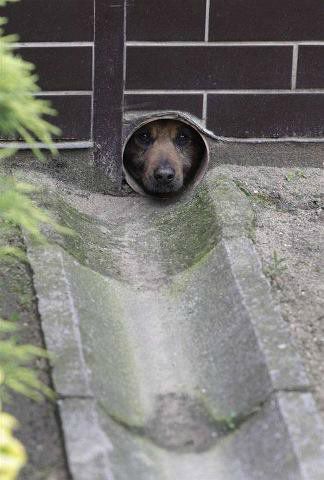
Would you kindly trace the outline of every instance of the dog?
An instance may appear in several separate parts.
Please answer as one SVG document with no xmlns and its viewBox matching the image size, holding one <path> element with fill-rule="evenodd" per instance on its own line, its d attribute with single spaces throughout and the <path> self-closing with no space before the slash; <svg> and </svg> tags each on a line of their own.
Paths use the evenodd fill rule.
<svg viewBox="0 0 324 480">
<path fill-rule="evenodd" d="M 191 127 L 179 121 L 166 119 L 153 121 L 144 125 L 135 132 L 127 143 L 124 153 L 124 165 L 129 173 L 141 187 L 146 194 L 163 197 L 175 195 L 183 191 L 194 177 L 199 167 L 205 151 L 205 145 L 199 134 Z"/>
</svg>

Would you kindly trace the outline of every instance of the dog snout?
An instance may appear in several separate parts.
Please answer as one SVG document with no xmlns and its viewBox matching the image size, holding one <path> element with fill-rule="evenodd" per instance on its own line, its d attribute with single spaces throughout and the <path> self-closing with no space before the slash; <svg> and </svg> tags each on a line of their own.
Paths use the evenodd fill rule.
<svg viewBox="0 0 324 480">
<path fill-rule="evenodd" d="M 154 170 L 154 177 L 158 182 L 163 183 L 168 183 L 172 181 L 175 177 L 175 172 L 174 168 L 171 167 L 171 165 L 163 165 L 161 166 L 160 166 Z"/>
</svg>

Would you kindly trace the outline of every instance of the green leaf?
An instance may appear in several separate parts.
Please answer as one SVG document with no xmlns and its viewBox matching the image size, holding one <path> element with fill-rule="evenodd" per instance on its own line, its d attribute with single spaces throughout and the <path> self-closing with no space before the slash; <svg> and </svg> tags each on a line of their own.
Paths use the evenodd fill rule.
<svg viewBox="0 0 324 480">
<path fill-rule="evenodd" d="M 59 135 L 60 132 L 58 128 L 50 124 L 45 117 L 57 114 L 48 101 L 35 97 L 34 94 L 40 91 L 34 65 L 24 60 L 17 54 L 14 51 L 13 43 L 17 41 L 17 36 L 13 35 L 4 36 L 0 27 L 0 56 L 1 60 L 0 91 L 0 132 L 6 137 L 17 137 L 17 134 L 25 142 L 31 145 L 31 149 L 38 158 L 44 158 L 40 150 L 36 145 L 37 141 L 45 144 L 52 153 L 57 153 L 51 137 L 54 135 Z M 12 154 L 12 150 L 11 151 L 1 152 L 1 156 Z M 1 25 L 4 25 L 5 20 L 1 17 Z M 2 0 L 0 6 L 3 6 L 6 2 Z"/>
<path fill-rule="evenodd" d="M 17 326 L 14 322 L 10 321 L 4 320 L 0 318 L 0 334 L 7 333 L 17 332 Z"/>
<path fill-rule="evenodd" d="M 13 336 L 6 340 L 0 340 L 0 401 L 7 401 L 10 397 L 10 391 L 22 394 L 35 400 L 40 400 L 45 396 L 49 398 L 54 398 L 55 394 L 50 388 L 42 383 L 38 378 L 37 374 L 32 369 L 30 364 L 37 358 L 49 358 L 48 352 L 38 347 L 31 345 L 19 345 Z M 16 330 L 14 323 L 10 326 L 10 321 L 1 320 L 0 325 L 0 336 L 6 334 L 14 333 Z"/>
</svg>

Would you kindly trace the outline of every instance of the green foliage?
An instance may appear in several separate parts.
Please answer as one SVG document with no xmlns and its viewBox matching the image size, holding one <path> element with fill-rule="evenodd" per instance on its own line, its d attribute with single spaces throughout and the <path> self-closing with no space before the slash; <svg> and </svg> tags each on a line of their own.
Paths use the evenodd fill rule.
<svg viewBox="0 0 324 480">
<path fill-rule="evenodd" d="M 270 279 L 271 283 L 273 283 L 277 282 L 280 276 L 287 270 L 287 266 L 285 263 L 286 258 L 279 257 L 279 256 L 276 250 L 273 253 L 271 261 L 264 269 L 264 272 L 266 276 Z"/>
<path fill-rule="evenodd" d="M 16 3 L 21 0 L 0 0 L 0 7 L 4 7 L 6 4 L 11 3 Z"/>
<path fill-rule="evenodd" d="M 15 480 L 19 474 L 21 469 L 25 464 L 27 460 L 26 452 L 22 444 L 13 435 L 13 431 L 18 425 L 18 423 L 14 417 L 0 410 L 0 423 L 1 427 L 0 444 L 0 480 Z"/>
<path fill-rule="evenodd" d="M 39 90 L 37 83 L 38 78 L 33 65 L 25 61 L 19 56 L 14 54 L 13 43 L 19 39 L 16 35 L 5 36 L 3 28 L 7 20 L 0 16 L 0 135 L 9 138 L 21 138 L 28 144 L 39 159 L 43 157 L 36 143 L 40 142 L 46 144 L 51 151 L 55 152 L 51 137 L 60 131 L 45 120 L 44 116 L 56 114 L 47 101 L 39 99 L 35 95 Z M 0 319 L 0 421 L 1 425 L 0 446 L 0 478 L 4 480 L 15 480 L 27 460 L 23 445 L 14 437 L 12 431 L 17 423 L 14 418 L 1 410 L 2 403 L 10 400 L 10 392 L 18 393 L 39 401 L 45 396 L 53 398 L 54 394 L 51 389 L 42 383 L 32 368 L 32 363 L 38 358 L 47 358 L 47 354 L 43 349 L 30 345 L 19 344 L 16 335 L 18 328 L 14 321 Z M 35 205 L 30 196 L 35 188 L 0 174 L 0 229 L 13 224 L 22 227 L 34 238 L 42 240 L 40 229 L 41 223 L 51 223 L 57 230 L 66 231 L 55 224 L 46 213 Z M 9 254 L 23 259 L 25 253 L 11 245 L 2 245 L 0 249 L 0 257 Z M 14 142 L 11 148 L 0 150 L 0 160 L 16 152 Z M 8 4 L 19 0 L 0 0 L 0 8 Z"/>
<path fill-rule="evenodd" d="M 45 396 L 52 398 L 54 397 L 52 390 L 46 386 L 38 379 L 37 375 L 30 367 L 31 363 L 38 358 L 48 358 L 47 352 L 41 348 L 30 345 L 19 345 L 16 335 L 20 327 L 16 324 L 17 316 L 13 317 L 9 320 L 4 320 L 0 318 L 0 403 L 10 401 L 10 390 L 36 400 L 40 400 Z"/>
<path fill-rule="evenodd" d="M 285 177 L 285 179 L 289 182 L 300 179 L 301 178 L 306 178 L 306 177 L 305 173 L 301 170 L 300 169 L 296 169 L 296 170 L 289 171 Z"/>
<path fill-rule="evenodd" d="M 61 226 L 54 222 L 45 211 L 37 207 L 29 196 L 31 193 L 35 192 L 35 187 L 25 183 L 18 182 L 11 177 L 0 177 L 0 224 L 8 223 L 20 226 L 33 237 L 36 241 L 43 241 L 44 239 L 40 231 L 41 224 L 50 224 L 54 227 L 56 231 L 66 234 L 71 233 L 68 229 Z M 22 258 L 23 254 L 20 250 L 14 247 L 6 245 L 7 246 L 0 246 L 0 257 L 5 254 L 10 254 Z"/>
<path fill-rule="evenodd" d="M 45 143 L 53 151 L 55 150 L 52 144 L 52 135 L 59 133 L 57 128 L 44 120 L 43 115 L 54 115 L 55 111 L 51 108 L 49 103 L 34 96 L 39 90 L 37 83 L 37 77 L 34 72 L 34 66 L 14 54 L 12 43 L 17 40 L 16 36 L 4 36 L 4 31 L 2 27 L 7 20 L 0 16 L 0 133 L 6 137 L 15 137 L 19 136 L 30 145 L 36 155 L 41 158 L 41 152 L 35 145 L 36 140 Z M 67 233 L 67 231 L 55 224 L 44 211 L 36 207 L 30 197 L 35 188 L 24 183 L 17 182 L 12 178 L 0 176 L 0 223 L 8 222 L 21 226 L 36 239 L 41 240 L 40 225 L 45 223 L 54 225 L 57 230 Z M 11 246 L 7 245 L 0 247 L 0 255 L 8 254 L 22 257 L 22 252 Z M 15 148 L 0 150 L 0 159 L 15 153 Z M 0 8 L 8 4 L 19 0 L 0 0 Z"/>
<path fill-rule="evenodd" d="M 30 368 L 31 362 L 37 358 L 43 357 L 48 358 L 47 354 L 43 349 L 30 345 L 19 345 L 16 337 L 11 334 L 19 330 L 13 321 L 6 321 L 0 318 L 0 401 L 8 401 L 10 398 L 10 390 L 36 400 L 42 399 L 44 395 L 53 398 L 53 394 L 52 390 L 42 383 L 38 378 L 36 373 Z"/>
<path fill-rule="evenodd" d="M 39 227 L 40 223 L 49 222 L 49 217 L 44 211 L 35 206 L 31 199 L 26 195 L 36 190 L 31 185 L 23 183 L 17 182 L 11 177 L 0 177 L 0 219 L 25 228 L 29 233 L 38 238 L 40 237 Z"/>
<path fill-rule="evenodd" d="M 0 65 L 0 132 L 7 137 L 14 135 L 20 136 L 25 142 L 30 144 L 37 156 L 41 158 L 41 153 L 35 144 L 39 141 L 48 145 L 51 150 L 55 150 L 52 144 L 52 135 L 59 133 L 59 130 L 44 119 L 44 115 L 55 115 L 55 112 L 48 102 L 33 96 L 40 90 L 37 84 L 38 78 L 35 72 L 35 67 L 30 63 L 23 60 L 19 55 L 15 55 L 13 49 L 13 42 L 17 41 L 17 37 L 12 35 L 5 36 L 2 27 L 7 21 L 2 17 L 0 17 L 0 56 L 1 60 Z M 11 149 L 1 153 L 3 155 L 13 154 L 14 149 Z M 7 0 L 0 0 L 0 7 L 9 2 Z"/>
</svg>

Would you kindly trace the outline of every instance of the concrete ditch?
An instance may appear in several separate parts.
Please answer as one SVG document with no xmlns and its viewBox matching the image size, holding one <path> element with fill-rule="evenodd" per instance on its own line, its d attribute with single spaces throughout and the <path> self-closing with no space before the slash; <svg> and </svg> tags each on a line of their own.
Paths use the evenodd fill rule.
<svg viewBox="0 0 324 480">
<path fill-rule="evenodd" d="M 136 197 L 113 197 L 74 189 L 41 173 L 23 173 L 45 188 L 43 200 L 62 224 L 72 227 L 76 235 L 64 238 L 48 231 L 50 244 L 36 247 L 28 240 L 28 254 L 31 262 L 47 348 L 54 354 L 53 379 L 58 394 L 69 463 L 74 480 L 160 480 L 273 480 L 321 480 L 324 476 L 324 431 L 315 407 L 310 386 L 279 312 L 274 308 L 268 285 L 253 247 L 253 214 L 247 199 L 234 184 L 210 171 L 203 183 L 192 193 L 177 203 L 159 204 L 148 198 Z"/>
</svg>

